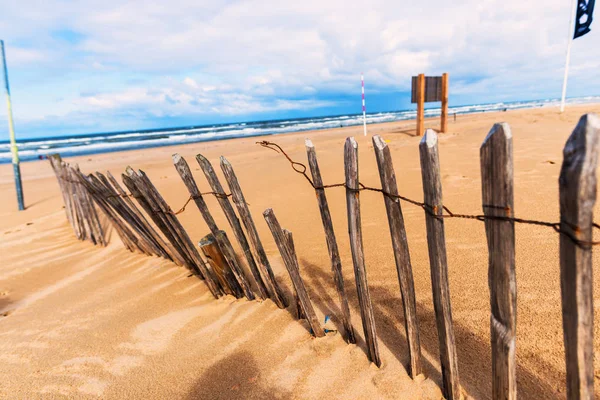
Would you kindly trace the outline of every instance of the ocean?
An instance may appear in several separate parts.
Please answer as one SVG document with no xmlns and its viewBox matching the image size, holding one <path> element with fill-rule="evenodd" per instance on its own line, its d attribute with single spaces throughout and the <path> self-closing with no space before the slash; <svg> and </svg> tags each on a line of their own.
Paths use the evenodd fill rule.
<svg viewBox="0 0 600 400">
<path fill-rule="evenodd" d="M 29 161 L 42 159 L 49 154 L 60 153 L 62 157 L 93 154 L 145 148 L 211 141 L 233 138 L 261 136 L 359 125 L 363 123 L 362 114 L 350 114 L 346 115 L 233 123 L 158 129 L 86 134 L 19 140 L 18 145 L 20 161 Z M 469 105 L 449 107 L 449 119 L 454 113 L 458 115 L 473 113 L 555 106 L 559 105 L 559 99 L 540 100 Z M 368 124 L 416 119 L 416 110 L 399 111 L 368 113 L 366 117 Z M 0 144 L 0 163 L 10 163 L 12 158 L 9 141 L 4 139 Z M 566 104 L 600 103 L 600 95 L 568 99 Z M 425 109 L 425 117 L 440 115 L 440 107 Z"/>
</svg>

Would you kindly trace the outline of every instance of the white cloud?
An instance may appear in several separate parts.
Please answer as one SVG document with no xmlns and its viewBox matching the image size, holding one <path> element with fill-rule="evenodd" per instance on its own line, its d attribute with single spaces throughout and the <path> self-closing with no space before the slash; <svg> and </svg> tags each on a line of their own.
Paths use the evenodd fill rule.
<svg viewBox="0 0 600 400">
<path fill-rule="evenodd" d="M 61 101 L 53 101 L 47 91 L 36 96 L 36 82 L 23 80 L 24 100 L 29 107 L 18 112 L 21 117 L 63 115 L 74 112 L 125 107 L 146 109 L 152 114 L 210 113 L 243 114 L 284 109 L 303 109 L 332 104 L 318 99 L 323 93 L 352 94 L 358 90 L 360 72 L 364 70 L 369 92 L 408 90 L 411 75 L 421 72 L 433 74 L 448 71 L 451 76 L 451 92 L 481 101 L 491 98 L 510 99 L 559 96 L 569 16 L 569 0 L 547 0 L 542 3 L 519 0 L 467 0 L 459 3 L 437 0 L 427 2 L 374 0 L 370 2 L 347 0 L 284 2 L 273 0 L 222 1 L 174 0 L 168 2 L 141 0 L 89 0 L 83 3 L 60 0 L 32 0 L 27 2 L 7 2 L 0 17 L 0 31 L 5 32 L 10 62 L 18 72 L 22 69 L 60 86 Z M 600 22 L 590 34 L 573 43 L 571 87 L 589 94 L 600 94 Z M 52 32 L 66 29 L 82 35 L 74 44 L 57 39 Z M 81 96 L 82 87 L 89 91 L 93 82 L 99 95 Z M 136 77 L 143 82 L 125 79 L 124 75 Z"/>
</svg>

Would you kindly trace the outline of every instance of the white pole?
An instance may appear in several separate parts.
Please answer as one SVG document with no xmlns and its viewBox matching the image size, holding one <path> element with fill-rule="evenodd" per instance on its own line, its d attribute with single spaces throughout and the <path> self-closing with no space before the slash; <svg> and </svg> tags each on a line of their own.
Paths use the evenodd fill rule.
<svg viewBox="0 0 600 400">
<path fill-rule="evenodd" d="M 364 77 L 362 71 L 361 74 L 361 80 L 362 100 L 362 104 L 363 120 L 364 136 L 367 136 L 366 119 L 366 111 L 365 102 L 364 83 Z"/>
<path fill-rule="evenodd" d="M 574 31 L 574 20 L 573 15 L 576 3 L 576 0 L 571 1 L 569 32 L 565 64 L 563 85 L 562 92 L 560 111 L 561 113 L 564 112 L 567 86 L 569 67 L 570 61 L 571 47 L 573 39 Z"/>
</svg>

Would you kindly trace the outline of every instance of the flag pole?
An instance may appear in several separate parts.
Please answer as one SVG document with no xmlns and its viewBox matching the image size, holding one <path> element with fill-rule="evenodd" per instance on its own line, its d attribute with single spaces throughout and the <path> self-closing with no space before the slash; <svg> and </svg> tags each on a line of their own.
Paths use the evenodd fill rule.
<svg viewBox="0 0 600 400">
<path fill-rule="evenodd" d="M 7 108 L 8 110 L 7 115 L 8 121 L 12 156 L 12 160 L 18 205 L 18 210 L 24 210 L 24 203 L 19 159 L 15 136 L 10 93 L 8 77 L 8 72 L 4 46 L 4 42 L 0 39 L 0 47 L 2 58 L 5 86 L 5 90 L 7 98 Z"/>
<path fill-rule="evenodd" d="M 560 111 L 561 113 L 564 112 L 567 86 L 569 67 L 570 62 L 571 48 L 573 40 L 574 33 L 574 20 L 573 15 L 576 3 L 576 0 L 571 1 L 569 32 L 567 48 L 563 84 L 561 100 Z"/>
<path fill-rule="evenodd" d="M 366 112 L 365 101 L 364 82 L 364 77 L 362 71 L 361 74 L 361 80 L 362 100 L 362 104 L 363 120 L 364 136 L 367 136 L 366 119 Z"/>
</svg>

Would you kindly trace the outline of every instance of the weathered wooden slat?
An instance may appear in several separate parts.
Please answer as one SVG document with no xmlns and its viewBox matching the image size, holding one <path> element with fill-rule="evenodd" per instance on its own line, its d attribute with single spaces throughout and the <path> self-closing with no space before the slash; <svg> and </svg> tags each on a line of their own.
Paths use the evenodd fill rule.
<svg viewBox="0 0 600 400">
<path fill-rule="evenodd" d="M 299 271 L 297 258 L 294 257 L 291 251 L 291 246 L 288 246 L 288 240 L 275 215 L 272 209 L 268 208 L 263 214 L 266 221 L 271 231 L 290 277 L 295 290 L 297 294 L 305 316 L 313 333 L 317 337 L 323 337 L 325 333 L 318 320 L 302 279 Z M 289 241 L 292 242 L 291 233 L 289 235 Z"/>
<path fill-rule="evenodd" d="M 287 306 L 284 294 L 276 279 L 261 241 L 256 227 L 235 173 L 232 166 L 226 158 L 221 156 L 220 163 L 221 167 L 231 192 L 231 196 L 250 239 L 250 241 L 255 251 L 267 292 L 269 296 L 276 304 L 280 308 L 286 308 Z"/>
<path fill-rule="evenodd" d="M 367 347 L 369 360 L 374 363 L 377 367 L 381 366 L 374 315 L 367 280 L 363 247 L 359 193 L 358 154 L 358 145 L 354 138 L 350 137 L 346 139 L 344 151 L 345 178 L 347 207 L 348 229 L 356 283 L 363 327 Z"/>
<path fill-rule="evenodd" d="M 326 240 L 329 256 L 330 257 L 334 283 L 337 291 L 342 313 L 340 318 L 344 329 L 344 338 L 347 343 L 356 343 L 354 331 L 351 321 L 351 317 L 343 278 L 341 260 L 335 235 L 331 216 L 325 191 L 322 187 L 323 183 L 318 162 L 315 148 L 312 142 L 307 138 L 305 142 L 308 160 L 315 189 Z"/>
<path fill-rule="evenodd" d="M 426 225 L 434 305 L 440 350 L 443 381 L 443 394 L 449 400 L 459 399 L 461 393 L 459 380 L 458 367 L 451 309 L 451 304 L 448 277 L 444 227 L 444 220 L 434 217 L 443 214 L 442 192 L 438 151 L 437 138 L 436 132 L 428 128 L 419 145 L 424 196 L 424 201 L 427 206 Z"/>
<path fill-rule="evenodd" d="M 170 259 L 170 257 L 166 252 L 158 241 L 153 237 L 153 230 L 146 222 L 142 221 L 138 215 L 129 205 L 117 190 L 113 186 L 107 177 L 96 171 L 96 175 L 103 184 L 109 194 L 109 200 L 113 206 L 131 226 L 137 230 L 139 235 L 147 244 L 154 255 Z"/>
<path fill-rule="evenodd" d="M 100 194 L 91 181 L 90 178 L 81 173 L 78 173 L 78 179 L 88 190 L 93 199 L 110 221 L 112 226 L 118 234 L 126 248 L 131 252 L 138 251 L 143 252 L 136 242 L 136 238 L 126 225 L 122 222 Z"/>
<path fill-rule="evenodd" d="M 256 299 L 250 285 L 243 271 L 238 259 L 228 238 L 224 230 L 219 230 L 215 236 L 218 244 L 238 283 L 242 290 L 245 297 L 250 301 Z"/>
<path fill-rule="evenodd" d="M 80 183 L 80 185 L 83 189 L 86 205 L 87 203 L 87 212 L 89 212 L 91 222 L 93 226 L 94 234 L 96 236 L 96 240 L 103 246 L 107 245 L 102 226 L 97 212 L 96 207 L 93 201 L 90 193 L 84 185 Z M 80 172 L 78 165 L 77 167 L 77 171 Z"/>
<path fill-rule="evenodd" d="M 81 204 L 82 210 L 86 218 L 89 229 L 89 239 L 95 244 L 99 244 L 104 245 L 103 231 L 95 212 L 95 207 L 89 196 L 88 190 L 81 184 L 82 183 L 76 183 L 79 200 Z M 76 163 L 73 167 L 77 174 L 81 171 Z M 78 177 L 75 173 L 73 179 L 78 182 Z"/>
<path fill-rule="evenodd" d="M 161 252 L 163 257 L 173 261 L 173 257 L 167 244 L 133 202 L 129 196 L 110 172 L 107 170 L 106 175 L 112 186 L 119 196 L 121 200 L 134 216 L 136 221 L 148 234 Z"/>
<path fill-rule="evenodd" d="M 162 196 L 144 172 L 139 169 L 139 173 L 143 181 L 149 189 L 151 194 L 154 198 L 160 210 L 169 222 L 176 234 L 180 239 L 185 249 L 189 254 L 197 272 L 203 277 L 209 289 L 215 298 L 218 298 L 222 293 L 219 287 L 216 279 L 208 269 L 185 230 Z"/>
<path fill-rule="evenodd" d="M 52 154 L 47 157 L 52 167 L 58 181 L 60 190 L 62 196 L 66 215 L 68 220 L 73 228 L 73 218 L 71 212 L 71 208 L 69 204 L 69 200 L 67 195 L 67 191 L 63 177 L 62 168 L 62 160 L 59 154 Z"/>
<path fill-rule="evenodd" d="M 162 232 L 166 239 L 170 243 L 169 250 L 174 262 L 179 265 L 188 267 L 186 263 L 186 259 L 182 255 L 182 253 L 164 220 L 164 216 L 159 213 L 155 213 L 153 207 L 143 194 L 137 187 L 132 177 L 123 173 L 121 176 L 124 184 L 130 192 L 132 196 L 138 203 L 146 213 L 153 221 L 161 232 Z M 136 174 L 132 169 L 127 171 L 129 174 Z"/>
<path fill-rule="evenodd" d="M 138 225 L 132 212 L 123 204 L 121 199 L 114 190 L 106 178 L 101 173 L 97 172 L 91 178 L 106 201 L 136 235 L 138 241 L 143 248 L 147 255 L 159 255 L 160 253 L 158 249 L 150 239 L 146 232 Z"/>
<path fill-rule="evenodd" d="M 559 190 L 561 223 L 560 228 L 565 234 L 560 234 L 560 266 L 563 324 L 567 377 L 567 399 L 594 399 L 594 363 L 593 316 L 594 310 L 592 248 L 588 245 L 574 242 L 571 237 L 581 241 L 588 242 L 592 240 L 593 209 L 596 199 L 597 180 L 596 175 L 600 142 L 600 117 L 594 114 L 587 114 L 582 117 L 564 146 L 563 161 L 559 181 Z"/>
<path fill-rule="evenodd" d="M 212 189 L 217 195 L 217 199 L 232 229 L 237 240 L 241 247 L 250 270 L 254 278 L 258 291 L 258 296 L 262 299 L 267 299 L 268 293 L 253 256 L 248 242 L 239 220 L 221 185 L 219 180 L 211 164 L 203 155 L 197 154 L 196 158 L 207 179 Z"/>
<path fill-rule="evenodd" d="M 384 140 L 376 134 L 372 140 L 377 161 L 381 184 L 383 191 L 391 196 L 384 194 L 383 197 L 387 213 L 395 260 L 403 306 L 406 336 L 408 344 L 410 364 L 409 373 L 413 379 L 422 372 L 422 367 L 419 326 L 416 310 L 416 303 L 413 274 L 400 199 L 392 196 L 398 196 L 397 183 L 390 150 Z"/>
<path fill-rule="evenodd" d="M 492 399 L 517 399 L 516 382 L 516 362 L 515 358 L 517 293 L 515 269 L 515 237 L 514 222 L 488 219 L 485 225 L 489 256 L 488 280 L 489 284 L 491 311 L 490 319 L 492 358 Z M 508 125 L 504 123 L 494 125 L 482 144 L 480 151 L 483 212 L 487 216 L 514 217 L 512 134 Z"/>
<path fill-rule="evenodd" d="M 218 234 L 220 230 L 216 224 L 201 193 L 198 188 L 189 166 L 184 158 L 177 154 L 172 156 L 175 167 L 188 190 L 197 207 L 215 239 L 223 254 L 235 254 L 233 247 L 226 249 L 227 246 L 231 246 L 230 240 L 222 241 L 223 235 Z M 244 282 L 248 283 L 249 281 L 244 270 L 239 264 L 237 256 L 234 259 L 236 264 L 231 268 L 236 268 L 236 273 L 241 274 Z M 242 282 L 238 280 L 238 286 L 242 285 Z M 254 299 L 253 293 L 249 301 Z M 238 289 L 238 295 L 240 292 Z"/>
<path fill-rule="evenodd" d="M 299 271 L 299 264 L 297 260 L 297 256 L 293 240 L 293 236 L 291 232 L 287 229 L 283 229 L 284 236 L 286 240 L 286 245 L 289 251 L 292 258 L 295 262 L 296 267 Z M 294 302 L 296 309 L 298 319 L 308 319 L 302 308 L 302 305 L 300 301 L 299 297 L 297 293 L 294 288 Z"/>
<path fill-rule="evenodd" d="M 219 281 L 224 292 L 239 298 L 243 297 L 243 293 L 232 272 L 230 267 L 221 251 L 216 239 L 211 232 L 200 240 L 199 245 L 207 260 Z"/>
</svg>

